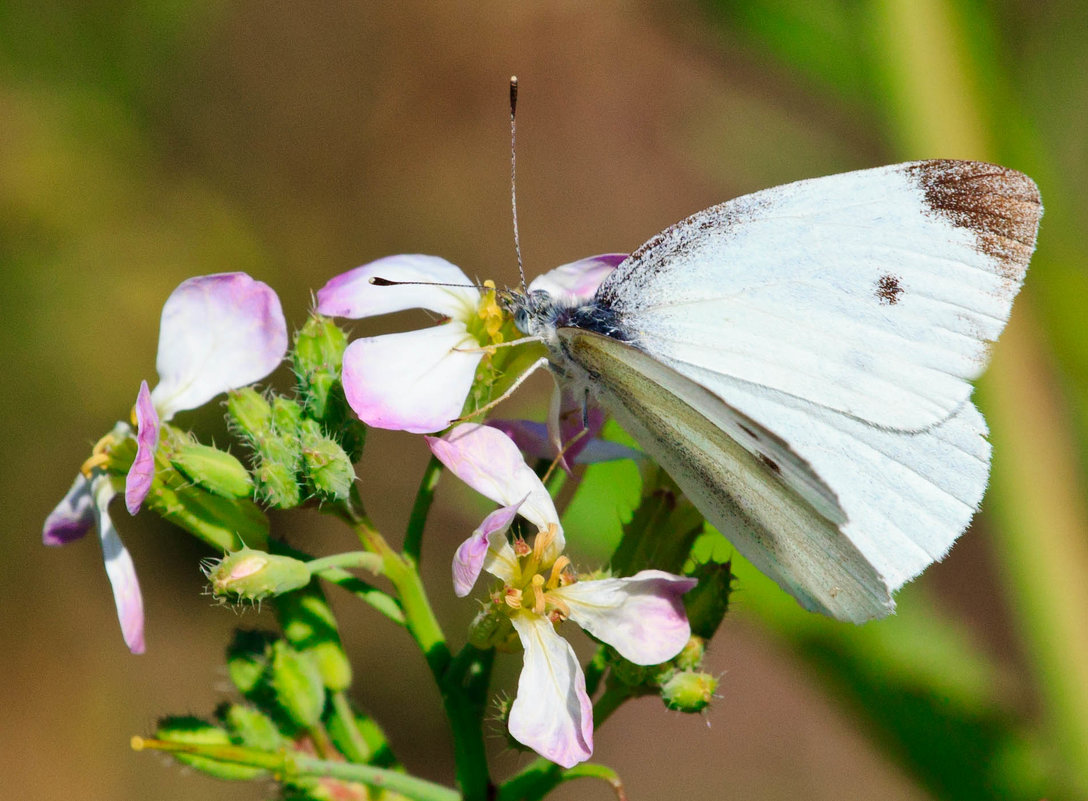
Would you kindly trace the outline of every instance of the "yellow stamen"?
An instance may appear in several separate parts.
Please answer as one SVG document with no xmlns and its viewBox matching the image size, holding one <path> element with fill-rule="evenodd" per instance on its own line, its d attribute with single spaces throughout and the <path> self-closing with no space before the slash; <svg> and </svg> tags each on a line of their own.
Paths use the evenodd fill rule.
<svg viewBox="0 0 1088 801">
<path fill-rule="evenodd" d="M 555 589 L 556 587 L 563 586 L 563 572 L 567 566 L 571 565 L 571 560 L 566 556 L 562 554 L 555 562 L 552 567 L 547 584 L 548 589 Z"/>
<path fill-rule="evenodd" d="M 506 587 L 505 592 L 504 601 L 506 605 L 512 608 L 517 609 L 522 606 L 523 594 L 521 590 L 511 587 Z"/>
<path fill-rule="evenodd" d="M 539 562 L 543 560 L 545 550 L 554 542 L 558 535 L 558 528 L 555 523 L 550 523 L 547 530 L 539 532 L 534 540 L 533 551 L 534 559 Z"/>
<path fill-rule="evenodd" d="M 532 611 L 537 614 L 543 615 L 546 608 L 545 595 L 543 587 L 544 583 L 544 578 L 538 574 L 533 576 L 531 586 L 533 594 L 533 600 Z"/>
<path fill-rule="evenodd" d="M 109 450 L 115 443 L 116 439 L 112 433 L 108 433 L 99 439 L 92 448 L 92 455 L 81 466 L 80 471 L 85 477 L 89 479 L 93 470 L 106 464 L 110 461 Z"/>
<path fill-rule="evenodd" d="M 504 320 L 503 312 L 496 300 L 495 283 L 491 279 L 484 281 L 483 285 L 488 291 L 484 293 L 478 308 L 478 315 L 483 320 L 486 333 L 490 342 L 495 343 L 500 343 L 504 340 L 501 330 Z"/>
</svg>

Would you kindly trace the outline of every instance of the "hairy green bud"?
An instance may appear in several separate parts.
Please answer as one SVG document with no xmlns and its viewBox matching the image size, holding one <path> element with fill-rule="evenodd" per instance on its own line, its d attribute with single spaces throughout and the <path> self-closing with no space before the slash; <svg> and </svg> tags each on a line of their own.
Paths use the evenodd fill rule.
<svg viewBox="0 0 1088 801">
<path fill-rule="evenodd" d="M 325 499 L 339 501 L 347 498 L 355 475 L 352 463 L 342 447 L 333 439 L 325 435 L 318 422 L 307 418 L 300 425 L 300 441 L 306 475 L 318 495 Z"/>
<path fill-rule="evenodd" d="M 231 390 L 227 397 L 227 408 L 228 420 L 240 434 L 252 443 L 258 442 L 271 434 L 272 418 L 272 409 L 268 401 L 251 386 L 236 390 Z"/>
<path fill-rule="evenodd" d="M 222 559 L 208 565 L 206 573 L 215 596 L 233 595 L 243 600 L 258 601 L 268 597 L 281 595 L 307 586 L 311 579 L 311 573 L 306 563 L 292 558 L 247 548 L 227 554 Z"/>
<path fill-rule="evenodd" d="M 683 600 L 693 634 L 707 640 L 711 639 L 723 620 L 728 608 L 733 578 L 730 561 L 720 562 L 711 560 L 704 563 L 698 564 L 687 574 L 699 580 L 698 584 L 684 596 Z"/>
<path fill-rule="evenodd" d="M 708 706 L 717 687 L 717 679 L 709 674 L 701 672 L 677 671 L 668 678 L 661 686 L 661 696 L 668 709 L 689 713 L 700 712 Z"/>
<path fill-rule="evenodd" d="M 291 721 L 302 727 L 311 728 L 319 722 L 324 709 L 326 694 L 321 674 L 313 660 L 290 646 L 286 641 L 281 640 L 273 643 L 270 667 L 271 687 L 279 704 Z"/>
<path fill-rule="evenodd" d="M 195 717 L 179 716 L 162 719 L 157 728 L 156 737 L 164 741 L 192 745 L 217 746 L 230 746 L 234 745 L 228 732 L 224 729 Z M 176 752 L 172 752 L 172 756 L 179 762 L 216 778 L 224 780 L 251 780 L 267 775 L 265 770 L 250 766 L 227 762 L 221 762 L 209 756 L 201 756 Z"/>
<path fill-rule="evenodd" d="M 231 454 L 213 447 L 190 441 L 186 437 L 184 442 L 172 443 L 168 459 L 185 476 L 196 484 L 218 495 L 229 498 L 241 498 L 250 496 L 253 489 L 253 481 L 248 471 L 242 463 Z"/>
</svg>

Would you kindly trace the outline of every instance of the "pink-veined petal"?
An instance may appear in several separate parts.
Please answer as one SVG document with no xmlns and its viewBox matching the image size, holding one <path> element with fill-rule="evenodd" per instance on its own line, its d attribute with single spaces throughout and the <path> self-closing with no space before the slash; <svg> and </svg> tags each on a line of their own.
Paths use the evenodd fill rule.
<svg viewBox="0 0 1088 801">
<path fill-rule="evenodd" d="M 126 506 L 131 515 L 137 514 L 152 485 L 155 471 L 155 454 L 158 446 L 160 429 L 160 420 L 152 401 L 146 380 L 141 383 L 135 407 L 137 423 L 137 452 L 126 478 L 125 496 Z"/>
<path fill-rule="evenodd" d="M 84 536 L 95 524 L 94 508 L 90 480 L 80 473 L 62 500 L 47 517 L 43 527 L 43 544 L 50 546 L 62 545 Z"/>
<path fill-rule="evenodd" d="M 524 499 L 518 513 L 541 530 L 547 530 L 553 523 L 557 528 L 557 537 L 552 546 L 557 555 L 564 548 L 564 539 L 553 501 L 539 478 L 525 462 L 515 443 L 504 433 L 493 427 L 472 423 L 458 425 L 443 438 L 428 437 L 427 442 L 435 456 L 459 478 L 478 492 L 498 503 L 508 505 Z"/>
<path fill-rule="evenodd" d="M 680 597 L 696 585 L 696 579 L 678 576 L 657 570 L 644 570 L 631 577 L 582 581 L 551 591 L 568 605 L 571 619 L 600 640 L 614 647 L 623 656 L 635 664 L 652 665 L 667 661 L 678 654 L 690 637 L 690 626 Z"/>
<path fill-rule="evenodd" d="M 518 511 L 519 503 L 502 507 L 490 513 L 473 533 L 456 551 L 452 568 L 455 593 L 458 597 L 465 597 L 471 590 L 486 564 L 492 574 L 505 581 L 510 581 L 514 576 L 517 564 L 517 557 L 506 539 L 505 534 Z"/>
<path fill-rule="evenodd" d="M 266 376 L 282 361 L 287 349 L 286 324 L 278 297 L 271 288 L 243 273 L 237 272 L 196 277 L 183 282 L 168 298 L 162 313 L 157 363 L 160 381 L 151 396 L 163 420 L 169 420 L 178 411 L 199 407 L 220 393 L 252 383 Z"/>
<path fill-rule="evenodd" d="M 342 379 L 348 402 L 361 419 L 370 426 L 420 433 L 429 433 L 444 430 L 461 412 L 483 353 L 460 321 L 452 320 L 443 324 L 420 330 L 355 340 L 344 352 Z"/>
<path fill-rule="evenodd" d="M 595 293 L 601 282 L 620 264 L 626 259 L 628 254 L 599 254 L 597 255 L 559 266 L 535 278 L 528 287 L 529 291 L 542 290 L 556 298 L 571 301 L 588 301 Z"/>
<path fill-rule="evenodd" d="M 111 477 L 103 474 L 95 477 L 91 482 L 95 508 L 96 522 L 103 554 L 105 569 L 112 588 L 116 609 L 124 640 L 132 653 L 140 654 L 145 651 L 144 630 L 144 615 L 142 597 L 131 555 L 123 545 L 108 513 L 108 505 L 116 493 Z"/>
<path fill-rule="evenodd" d="M 480 298 L 479 292 L 461 270 L 446 260 L 428 255 L 408 254 L 382 258 L 334 277 L 317 294 L 317 311 L 327 316 L 361 318 L 416 308 L 427 309 L 453 319 L 467 320 L 476 311 Z M 419 282 L 406 285 L 382 286 L 369 283 L 372 277 L 401 282 Z M 462 286 L 437 286 L 438 283 L 458 284 Z"/>
<path fill-rule="evenodd" d="M 518 684 L 517 695 L 510 709 L 508 727 L 511 735 L 517 740 L 558 765 L 569 768 L 589 758 L 593 748 L 592 704 L 586 692 L 584 674 L 571 646 L 555 632 L 553 624 L 545 617 L 524 611 L 511 616 L 511 621 L 524 648 L 524 662 Z"/>
</svg>

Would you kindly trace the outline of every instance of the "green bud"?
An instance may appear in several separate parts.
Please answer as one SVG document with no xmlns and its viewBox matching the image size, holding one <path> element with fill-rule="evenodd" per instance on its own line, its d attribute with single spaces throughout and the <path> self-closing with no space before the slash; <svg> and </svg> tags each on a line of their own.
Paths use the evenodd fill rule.
<svg viewBox="0 0 1088 801">
<path fill-rule="evenodd" d="M 293 722 L 302 727 L 311 728 L 319 722 L 325 706 L 325 689 L 320 672 L 313 660 L 291 647 L 286 641 L 281 640 L 274 643 L 272 647 L 271 674 L 271 687 L 279 704 Z"/>
<path fill-rule="evenodd" d="M 305 400 L 307 413 L 314 419 L 331 422 L 339 422 L 329 419 L 331 412 L 339 412 L 343 410 L 330 408 L 338 405 L 334 393 L 339 382 L 343 352 L 347 345 L 347 334 L 330 319 L 316 314 L 311 316 L 295 336 L 295 346 L 292 357 L 301 395 Z"/>
<path fill-rule="evenodd" d="M 717 687 L 717 679 L 707 673 L 699 672 L 677 671 L 661 685 L 661 696 L 668 709 L 689 713 L 700 712 L 708 706 Z"/>
<path fill-rule="evenodd" d="M 166 718 L 160 721 L 156 733 L 157 738 L 164 741 L 191 745 L 228 746 L 234 745 L 227 730 L 194 717 L 183 716 Z M 267 775 L 267 772 L 259 768 L 227 762 L 221 762 L 210 757 L 172 752 L 172 756 L 179 762 L 219 779 L 226 780 L 251 780 Z"/>
<path fill-rule="evenodd" d="M 332 691 L 346 690 L 352 683 L 352 665 L 343 650 L 335 618 L 320 587 L 314 582 L 306 588 L 280 597 L 276 605 L 276 610 L 287 641 L 298 651 L 310 656 L 320 672 L 325 687 Z"/>
<path fill-rule="evenodd" d="M 292 508 L 299 505 L 302 499 L 299 477 L 303 462 L 299 436 L 299 428 L 302 418 L 302 411 L 298 404 L 286 398 L 277 395 L 272 402 L 272 426 L 269 434 L 254 443 L 260 463 L 256 471 L 261 493 L 268 504 L 277 508 Z"/>
<path fill-rule="evenodd" d="M 352 463 L 342 447 L 334 440 L 323 433 L 320 426 L 316 421 L 308 419 L 303 421 L 300 427 L 301 446 L 306 474 L 318 495 L 329 500 L 343 500 L 347 498 L 355 475 Z"/>
<path fill-rule="evenodd" d="M 269 523 L 261 509 L 249 498 L 229 498 L 214 494 L 194 484 L 170 464 L 156 471 L 156 480 L 144 504 L 168 521 L 188 531 L 202 540 L 223 551 L 236 550 L 245 546 L 264 548 L 268 541 Z"/>
<path fill-rule="evenodd" d="M 733 579 L 730 561 L 720 562 L 710 560 L 695 567 L 688 575 L 698 579 L 698 585 L 686 594 L 683 599 L 693 634 L 708 641 L 714 635 L 727 612 Z"/>
<path fill-rule="evenodd" d="M 229 498 L 241 498 L 250 496 L 253 488 L 253 481 L 248 471 L 242 463 L 231 454 L 213 447 L 193 442 L 186 437 L 185 441 L 173 444 L 168 457 L 173 465 L 186 477 L 198 485 L 218 495 Z"/>
<path fill-rule="evenodd" d="M 288 741 L 279 730 L 274 721 L 258 709 L 245 704 L 227 703 L 220 706 L 216 712 L 217 718 L 225 725 L 235 741 L 245 746 L 272 752 L 287 746 Z"/>
<path fill-rule="evenodd" d="M 298 429 L 303 417 L 302 410 L 298 403 L 282 396 L 275 396 L 272 402 L 272 418 L 273 428 L 277 436 L 281 438 L 292 438 L 297 440 L 298 434 Z"/>
<path fill-rule="evenodd" d="M 682 670 L 694 670 L 701 666 L 706 650 L 706 642 L 703 638 L 696 636 L 691 636 L 679 654 L 672 659 L 672 664 Z"/>
<path fill-rule="evenodd" d="M 268 401 L 251 386 L 228 392 L 227 405 L 228 419 L 234 428 L 243 436 L 254 443 L 260 441 L 271 434 L 272 409 Z"/>
<path fill-rule="evenodd" d="M 228 672 L 233 683 L 243 695 L 249 697 L 260 694 L 271 654 L 272 644 L 277 640 L 274 635 L 267 631 L 238 629 L 235 633 L 233 640 L 227 650 L 227 662 Z"/>
<path fill-rule="evenodd" d="M 281 595 L 307 586 L 311 579 L 311 573 L 306 563 L 290 557 L 273 554 L 248 548 L 243 548 L 225 556 L 207 568 L 205 573 L 211 584 L 213 594 L 217 596 L 232 595 L 247 601 L 259 601 L 268 597 Z"/>
<path fill-rule="evenodd" d="M 262 498 L 270 506 L 283 509 L 293 508 L 299 505 L 302 500 L 301 490 L 298 482 L 297 469 L 292 466 L 293 459 L 281 461 L 273 458 L 262 462 L 256 472 Z"/>
<path fill-rule="evenodd" d="M 508 615 L 485 608 L 479 612 L 469 626 L 468 635 L 468 642 L 480 650 L 485 650 L 495 647 L 505 650 L 510 643 L 511 637 L 516 637 Z"/>
<path fill-rule="evenodd" d="M 639 687 L 652 682 L 656 671 L 656 666 L 643 666 L 635 664 L 620 656 L 615 655 L 609 662 L 611 673 L 616 680 L 630 687 Z"/>
</svg>

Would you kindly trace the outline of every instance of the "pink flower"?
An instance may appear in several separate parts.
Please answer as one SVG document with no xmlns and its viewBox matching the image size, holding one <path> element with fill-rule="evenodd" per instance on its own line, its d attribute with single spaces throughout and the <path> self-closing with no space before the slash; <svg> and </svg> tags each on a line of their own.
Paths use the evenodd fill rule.
<svg viewBox="0 0 1088 801">
<path fill-rule="evenodd" d="M 506 613 L 524 648 L 524 661 L 516 697 L 509 714 L 510 735 L 565 768 L 586 760 L 592 753 L 592 704 L 586 691 L 584 674 L 571 647 L 555 630 L 563 620 L 571 620 L 636 664 L 656 665 L 674 657 L 688 641 L 691 632 L 680 597 L 694 586 L 696 580 L 649 569 L 628 578 L 577 579 L 563 553 L 564 539 L 555 508 L 543 484 L 521 458 L 515 444 L 504 433 L 485 425 L 463 424 L 441 438 L 427 438 L 435 456 L 468 485 L 504 506 L 488 515 L 478 529 L 458 548 L 453 565 L 455 593 L 465 597 L 483 570 L 503 581 L 503 588 L 492 596 L 497 609 Z M 535 525 L 538 531 L 531 547 L 520 541 L 512 545 L 505 535 L 516 513 Z"/>
<path fill-rule="evenodd" d="M 151 488 L 161 423 L 172 418 L 178 411 L 199 407 L 225 390 L 244 386 L 268 375 L 283 359 L 287 346 L 286 324 L 278 298 L 268 286 L 242 273 L 228 273 L 192 278 L 182 283 L 169 297 L 162 311 L 157 368 L 161 380 L 153 391 L 142 381 L 135 407 L 137 452 L 124 484 L 126 507 L 135 515 Z M 119 480 L 103 471 L 99 459 L 92 457 L 63 499 L 44 522 L 43 541 L 46 545 L 61 545 L 83 536 L 97 526 L 125 642 L 134 653 L 144 652 L 142 597 L 131 557 L 123 545 L 108 514 L 108 504 L 120 490 Z M 103 444 L 133 436 L 129 424 L 118 423 Z"/>
<path fill-rule="evenodd" d="M 460 415 L 486 345 L 493 344 L 487 324 L 494 318 L 487 300 L 458 267 L 438 257 L 423 255 L 398 255 L 380 259 L 333 278 L 318 293 L 318 313 L 357 319 L 414 308 L 428 309 L 444 318 L 439 324 L 426 329 L 357 339 L 345 350 L 342 379 L 348 402 L 367 425 L 425 434 L 443 430 Z M 589 297 L 606 274 L 625 257 L 611 254 L 564 265 L 535 280 L 529 289 L 544 288 L 561 295 Z M 396 282 L 415 282 L 390 286 L 370 283 L 375 278 Z"/>
</svg>

